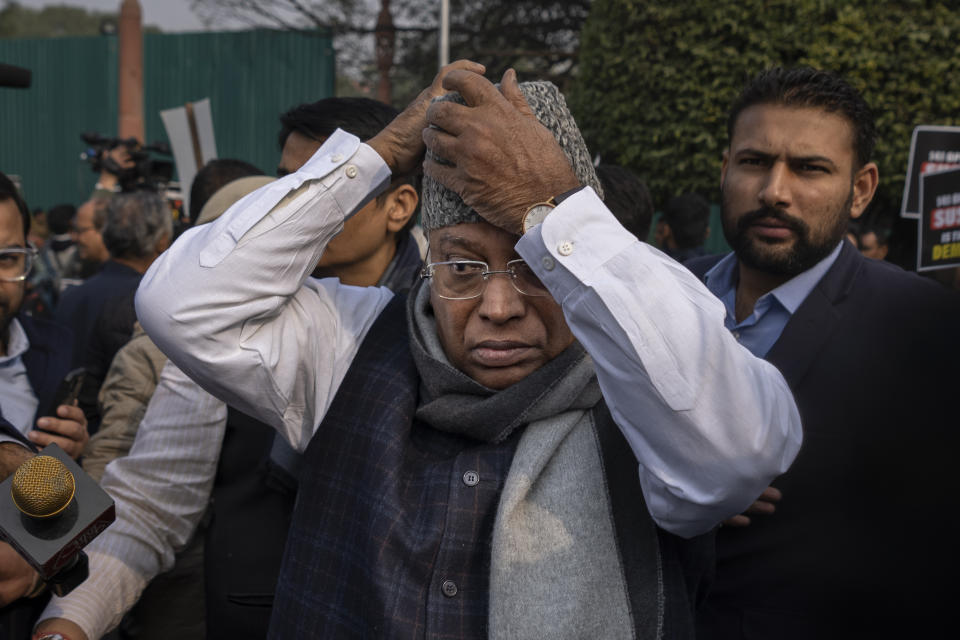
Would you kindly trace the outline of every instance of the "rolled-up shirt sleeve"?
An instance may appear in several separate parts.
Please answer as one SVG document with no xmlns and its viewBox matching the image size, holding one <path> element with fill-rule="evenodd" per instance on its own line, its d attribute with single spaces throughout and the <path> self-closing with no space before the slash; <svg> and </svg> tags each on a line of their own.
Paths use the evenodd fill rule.
<svg viewBox="0 0 960 640">
<path fill-rule="evenodd" d="M 688 537 L 708 531 L 723 519 L 744 510 L 794 460 L 803 439 L 800 418 L 790 390 L 778 370 L 737 343 L 724 325 L 725 307 L 687 269 L 624 230 L 589 187 L 568 198 L 518 243 L 517 249 L 562 306 L 571 330 L 594 360 L 604 398 L 638 460 L 642 493 L 653 518 L 663 529 Z"/>
<path fill-rule="evenodd" d="M 323 416 L 362 339 L 393 294 L 382 288 L 344 286 L 334 279 L 317 280 L 309 277 L 329 240 L 342 230 L 343 222 L 376 196 L 389 183 L 390 171 L 376 152 L 353 136 L 338 129 L 300 170 L 269 184 L 240 200 L 215 222 L 188 231 L 152 265 L 142 280 L 136 299 L 138 317 L 149 335 L 174 363 L 216 397 L 280 430 L 296 449 L 304 449 Z"/>
</svg>

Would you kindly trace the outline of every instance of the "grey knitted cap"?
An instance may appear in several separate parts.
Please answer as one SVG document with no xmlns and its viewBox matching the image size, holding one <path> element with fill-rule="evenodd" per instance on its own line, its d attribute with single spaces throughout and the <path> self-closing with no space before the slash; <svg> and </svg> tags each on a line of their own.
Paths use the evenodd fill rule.
<svg viewBox="0 0 960 640">
<path fill-rule="evenodd" d="M 570 162 L 581 184 L 591 186 L 602 199 L 603 194 L 586 145 L 562 94 L 553 83 L 545 81 L 519 83 L 520 89 L 534 113 L 542 124 L 551 131 Z M 422 193 L 421 224 L 426 231 L 456 224 L 482 221 L 481 217 L 464 203 L 458 195 L 430 177 L 425 175 L 423 180 Z M 466 103 L 459 93 L 450 93 L 435 99 L 439 101 L 454 101 L 461 104 Z"/>
</svg>

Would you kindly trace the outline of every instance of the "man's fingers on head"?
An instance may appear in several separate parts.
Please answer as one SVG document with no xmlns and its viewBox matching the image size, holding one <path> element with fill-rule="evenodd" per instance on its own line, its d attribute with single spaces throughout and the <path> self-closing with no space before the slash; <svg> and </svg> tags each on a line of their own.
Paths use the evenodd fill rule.
<svg viewBox="0 0 960 640">
<path fill-rule="evenodd" d="M 427 112 L 427 120 L 428 124 L 433 125 L 446 132 L 455 135 L 459 135 L 465 125 L 469 123 L 469 107 L 453 102 L 446 101 L 432 103 Z"/>
<path fill-rule="evenodd" d="M 521 113 L 525 115 L 534 116 L 533 112 L 522 93 L 519 87 L 515 70 L 511 68 L 504 73 L 500 86 L 500 90 L 504 97 Z"/>
<path fill-rule="evenodd" d="M 424 143 L 427 149 L 437 157 L 449 163 L 454 164 L 453 160 L 456 156 L 456 137 L 446 132 L 436 128 L 428 127 L 423 130 L 422 137 Z"/>
<path fill-rule="evenodd" d="M 452 89 L 446 87 L 446 78 L 452 73 L 461 73 L 471 75 L 478 75 L 481 77 L 485 70 L 484 66 L 468 60 L 459 60 L 442 68 L 435 78 L 432 84 L 425 90 L 433 97 L 437 97 L 443 95 Z"/>
<path fill-rule="evenodd" d="M 458 193 L 457 185 L 454 184 L 456 168 L 436 162 L 428 157 L 424 161 L 423 166 L 424 174 L 428 176 L 452 190 Z"/>
<path fill-rule="evenodd" d="M 443 88 L 449 91 L 458 91 L 469 106 L 474 107 L 499 97 L 499 92 L 491 82 L 481 75 L 461 70 L 454 70 L 443 78 Z"/>
<path fill-rule="evenodd" d="M 467 59 L 460 59 L 447 65 L 441 69 L 440 74 L 441 76 L 454 70 L 463 70 L 482 75 L 486 70 L 484 65 Z"/>
</svg>

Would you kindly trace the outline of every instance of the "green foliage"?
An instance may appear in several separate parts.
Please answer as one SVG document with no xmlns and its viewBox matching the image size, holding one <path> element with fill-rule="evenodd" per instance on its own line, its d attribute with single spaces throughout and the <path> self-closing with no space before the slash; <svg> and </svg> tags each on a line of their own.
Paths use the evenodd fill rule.
<svg viewBox="0 0 960 640">
<path fill-rule="evenodd" d="M 862 0 L 687 0 L 596 0 L 581 36 L 580 66 L 571 97 L 572 107 L 592 149 L 601 153 L 606 161 L 628 165 L 645 178 L 658 205 L 672 195 L 695 190 L 717 200 L 721 153 L 726 146 L 726 113 L 746 81 L 762 69 L 776 65 L 809 65 L 839 72 L 861 91 L 875 113 L 879 139 L 874 158 L 880 168 L 882 192 L 894 203 L 900 202 L 912 129 L 919 124 L 960 125 L 960 93 L 955 86 L 960 58 L 960 15 L 943 2 L 916 0 L 884 3 Z"/>
<path fill-rule="evenodd" d="M 52 5 L 37 9 L 23 6 L 16 2 L 6 2 L 0 12 L 0 37 L 33 38 L 98 35 L 102 20 L 109 18 L 116 21 L 117 14 L 89 11 L 78 7 L 63 5 Z M 160 32 L 157 27 L 145 26 L 144 32 Z"/>
</svg>

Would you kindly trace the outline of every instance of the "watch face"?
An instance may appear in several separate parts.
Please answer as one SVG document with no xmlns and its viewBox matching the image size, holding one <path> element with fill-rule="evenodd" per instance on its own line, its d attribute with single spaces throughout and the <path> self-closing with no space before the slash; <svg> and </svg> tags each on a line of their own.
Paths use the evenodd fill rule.
<svg viewBox="0 0 960 640">
<path fill-rule="evenodd" d="M 541 223 L 553 209 L 553 207 L 546 205 L 537 205 L 529 209 L 523 220 L 523 228 L 524 234 L 533 227 Z"/>
</svg>

